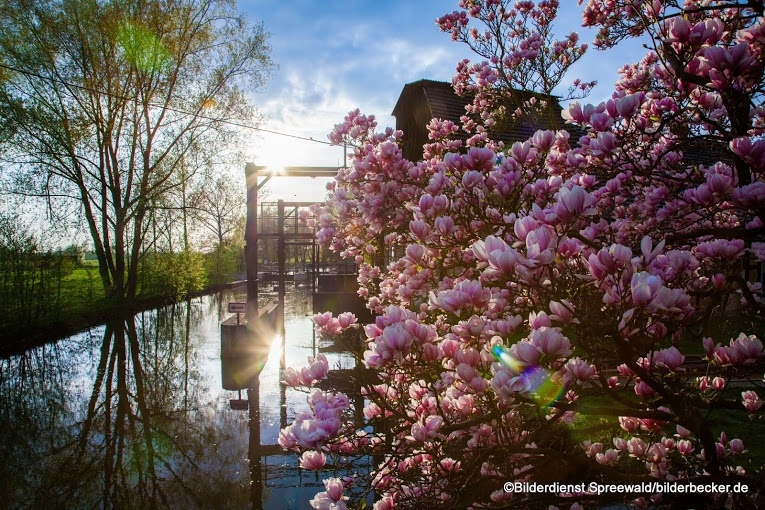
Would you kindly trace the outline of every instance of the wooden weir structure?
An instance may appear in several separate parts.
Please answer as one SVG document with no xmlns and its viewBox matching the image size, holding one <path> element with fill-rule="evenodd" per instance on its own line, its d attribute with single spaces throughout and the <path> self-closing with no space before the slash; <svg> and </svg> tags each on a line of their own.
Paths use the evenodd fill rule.
<svg viewBox="0 0 765 510">
<path fill-rule="evenodd" d="M 309 202 L 287 202 L 280 200 L 265 207 L 258 203 L 258 195 L 263 186 L 274 176 L 331 177 L 337 174 L 338 168 L 324 167 L 288 167 L 275 171 L 264 166 L 247 163 L 245 170 L 247 189 L 247 212 L 245 234 L 245 247 L 247 294 L 244 322 L 238 315 L 225 320 L 221 325 L 221 354 L 223 389 L 239 391 L 250 389 L 265 364 L 271 343 L 275 337 L 284 332 L 284 316 L 287 275 L 287 246 L 310 246 L 312 253 L 312 266 L 310 282 L 314 295 L 316 291 L 317 258 L 318 254 L 314 230 L 300 225 L 298 216 L 301 208 L 306 208 L 314 204 Z M 262 241 L 276 242 L 278 268 L 276 274 L 277 302 L 269 304 L 264 310 L 260 310 L 259 295 L 260 282 L 265 280 L 265 273 L 259 271 L 260 245 Z M 279 368 L 285 369 L 284 349 L 283 348 Z M 247 409 L 240 398 L 236 408 Z M 266 216 L 270 223 L 265 223 Z"/>
<path fill-rule="evenodd" d="M 247 271 L 247 298 L 243 322 L 238 314 L 221 322 L 221 365 L 223 390 L 239 391 L 239 398 L 230 400 L 231 409 L 249 411 L 249 459 L 251 475 L 251 500 L 254 508 L 262 508 L 264 487 L 263 458 L 286 453 L 276 444 L 261 444 L 260 391 L 260 374 L 266 362 L 273 340 L 281 334 L 282 340 L 280 374 L 285 368 L 285 356 L 284 319 L 287 275 L 287 247 L 311 247 L 311 269 L 305 283 L 312 287 L 314 310 L 340 312 L 349 310 L 362 315 L 366 311 L 347 275 L 322 273 L 319 263 L 320 252 L 315 240 L 315 231 L 299 224 L 299 210 L 314 204 L 305 202 L 287 202 L 280 200 L 274 203 L 258 204 L 258 192 L 273 176 L 334 177 L 339 168 L 323 167 L 288 167 L 274 171 L 266 167 L 248 163 L 245 168 L 247 187 L 247 213 L 245 233 L 245 255 Z M 259 301 L 260 284 L 266 280 L 266 272 L 260 270 L 260 245 L 264 242 L 276 243 L 277 263 L 276 279 L 277 301 L 264 306 Z M 286 427 L 287 409 L 282 404 L 280 420 L 282 428 Z M 285 403 L 286 388 L 281 384 L 280 391 L 281 404 Z M 246 398 L 242 398 L 242 391 L 246 391 Z"/>
<path fill-rule="evenodd" d="M 259 166 L 249 162 L 245 168 L 247 187 L 247 215 L 245 231 L 245 254 L 247 270 L 247 313 L 251 316 L 258 316 L 258 291 L 259 241 L 263 239 L 273 239 L 277 241 L 279 303 L 283 305 L 286 277 L 286 244 L 309 244 L 315 248 L 315 231 L 298 228 L 298 210 L 302 207 L 308 207 L 313 203 L 277 201 L 277 223 L 275 232 L 262 232 L 259 227 L 258 202 L 258 192 L 273 176 L 332 177 L 336 175 L 338 168 L 330 167 L 287 167 L 274 171 L 265 166 Z M 285 223 L 288 218 L 292 223 L 290 231 L 285 230 Z"/>
</svg>

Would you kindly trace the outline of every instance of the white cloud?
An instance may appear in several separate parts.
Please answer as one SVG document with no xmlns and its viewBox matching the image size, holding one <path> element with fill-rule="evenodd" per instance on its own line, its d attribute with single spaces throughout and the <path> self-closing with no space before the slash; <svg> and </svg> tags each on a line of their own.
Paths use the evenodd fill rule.
<svg viewBox="0 0 765 510">
<path fill-rule="evenodd" d="M 268 119 L 263 128 L 326 142 L 329 131 L 351 110 L 358 108 L 364 113 L 376 115 L 381 129 L 395 123 L 390 114 L 403 85 L 424 78 L 449 81 L 460 59 L 482 60 L 463 45 L 452 42 L 448 34 L 441 33 L 433 22 L 436 17 L 458 8 L 456 1 L 445 3 L 441 0 L 395 1 L 384 4 L 359 1 L 318 3 L 302 0 L 286 3 L 274 0 L 250 0 L 239 5 L 257 15 L 256 9 L 263 13 L 266 27 L 272 34 L 273 58 L 279 66 L 271 81 L 256 97 L 256 103 Z M 254 147 L 257 159 L 283 161 L 289 165 L 309 165 L 330 166 L 342 163 L 342 149 L 308 141 L 263 134 Z M 632 45 L 603 53 L 592 49 L 570 73 L 571 79 L 598 80 L 600 84 L 589 101 L 597 102 L 610 96 L 618 67 L 643 57 Z M 574 30 L 582 34 L 581 41 L 590 43 L 594 33 L 578 28 L 580 8 L 571 3 L 561 6 L 557 33 L 562 35 Z"/>
</svg>

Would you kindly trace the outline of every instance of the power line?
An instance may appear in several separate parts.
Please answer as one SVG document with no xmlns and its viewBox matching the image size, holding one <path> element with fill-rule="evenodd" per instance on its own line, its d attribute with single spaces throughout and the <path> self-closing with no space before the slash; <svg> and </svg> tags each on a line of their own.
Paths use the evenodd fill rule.
<svg viewBox="0 0 765 510">
<path fill-rule="evenodd" d="M 200 114 L 196 114 L 177 108 L 165 105 L 160 105 L 150 102 L 149 105 L 184 115 L 217 122 L 254 131 L 272 134 L 327 145 L 336 145 L 326 141 L 318 140 L 313 138 L 270 130 L 244 123 L 244 121 L 217 119 Z M 68 82 L 60 78 L 41 75 L 42 74 L 16 68 L 0 62 L 0 67 L 11 71 L 43 80 L 64 85 L 68 87 L 79 89 L 93 94 L 97 94 L 114 98 L 126 101 L 130 101 L 130 98 L 94 89 L 80 85 Z"/>
</svg>

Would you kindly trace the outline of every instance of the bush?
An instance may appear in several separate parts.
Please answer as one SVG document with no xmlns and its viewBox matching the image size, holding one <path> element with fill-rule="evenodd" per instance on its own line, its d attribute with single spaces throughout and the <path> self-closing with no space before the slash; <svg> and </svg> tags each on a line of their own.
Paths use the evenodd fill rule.
<svg viewBox="0 0 765 510">
<path fill-rule="evenodd" d="M 142 298 L 153 297 L 164 297 L 177 299 L 190 293 L 201 290 L 206 286 L 207 282 L 204 265 L 204 257 L 198 253 L 186 251 L 179 253 L 167 253 L 161 252 L 147 254 L 143 261 L 140 276 L 140 294 Z"/>
<path fill-rule="evenodd" d="M 204 255 L 204 262 L 207 279 L 209 285 L 215 285 L 229 283 L 235 278 L 235 274 L 243 272 L 243 251 L 241 247 L 237 246 L 219 245 L 214 251 Z"/>
</svg>

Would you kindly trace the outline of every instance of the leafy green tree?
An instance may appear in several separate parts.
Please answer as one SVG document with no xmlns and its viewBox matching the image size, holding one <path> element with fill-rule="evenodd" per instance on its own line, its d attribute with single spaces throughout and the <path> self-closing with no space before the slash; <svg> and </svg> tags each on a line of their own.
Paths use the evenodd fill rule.
<svg viewBox="0 0 765 510">
<path fill-rule="evenodd" d="M 88 226 L 99 265 L 99 274 L 108 298 L 131 301 L 137 294 L 140 263 L 148 233 L 147 222 L 153 204 L 186 180 L 176 178 L 186 156 L 199 144 L 224 148 L 238 142 L 238 129 L 226 120 L 256 120 L 255 110 L 245 96 L 246 89 L 261 85 L 272 66 L 264 27 L 247 22 L 229 0 L 9 0 L 0 7 L 0 63 L 8 78 L 0 84 L 0 121 L 11 135 L 4 148 L 4 156 L 17 170 L 15 192 L 46 198 L 53 209 L 67 202 L 76 204 Z"/>
</svg>

